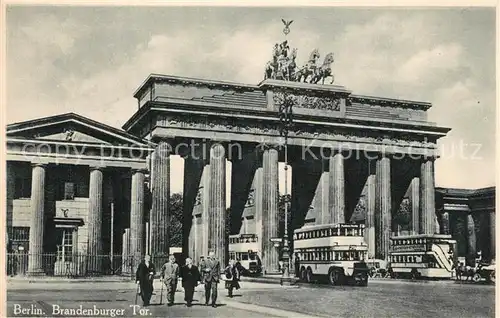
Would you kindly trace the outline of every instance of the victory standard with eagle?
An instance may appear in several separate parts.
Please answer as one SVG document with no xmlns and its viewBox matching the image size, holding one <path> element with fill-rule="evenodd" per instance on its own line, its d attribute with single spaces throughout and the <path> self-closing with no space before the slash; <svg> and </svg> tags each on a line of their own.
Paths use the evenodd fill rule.
<svg viewBox="0 0 500 318">
<path fill-rule="evenodd" d="M 330 84 L 333 84 L 334 78 L 332 74 L 331 65 L 334 61 L 334 57 L 333 53 L 329 53 L 326 55 L 322 65 L 319 65 L 320 54 L 318 49 L 314 49 L 310 54 L 308 62 L 303 66 L 298 69 L 296 62 L 297 52 L 296 48 L 290 50 L 287 39 L 280 44 L 276 43 L 273 49 L 272 58 L 266 65 L 264 79 L 273 79 L 291 81 L 302 82 L 316 84 L 320 82 L 324 84 L 327 77 L 331 79 Z M 282 19 L 284 26 L 283 32 L 285 35 L 289 34 L 290 30 L 289 26 L 292 24 L 293 20 L 287 21 Z"/>
</svg>

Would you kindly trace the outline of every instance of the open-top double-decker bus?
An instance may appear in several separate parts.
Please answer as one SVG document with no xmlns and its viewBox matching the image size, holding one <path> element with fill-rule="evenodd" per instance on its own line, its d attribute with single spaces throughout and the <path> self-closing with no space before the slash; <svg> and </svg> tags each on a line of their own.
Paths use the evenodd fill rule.
<svg viewBox="0 0 500 318">
<path fill-rule="evenodd" d="M 260 274 L 262 271 L 262 263 L 260 257 L 260 248 L 258 240 L 257 235 L 253 234 L 240 234 L 238 235 L 233 235 L 229 236 L 229 258 L 238 261 L 240 265 L 242 270 L 241 274 L 243 275 Z"/>
<path fill-rule="evenodd" d="M 369 270 L 365 261 L 368 248 L 364 241 L 364 224 L 327 224 L 321 225 L 305 226 L 294 231 L 294 252 L 300 257 L 300 277 L 302 281 L 311 282 L 316 278 L 327 277 L 331 285 L 338 285 L 353 282 L 361 286 L 367 286 Z"/>
<path fill-rule="evenodd" d="M 454 276 L 454 265 L 456 262 L 456 241 L 452 239 L 451 235 L 433 234 L 422 234 L 418 235 L 401 236 L 391 237 L 391 243 L 389 259 L 391 276 L 395 278 L 408 276 L 414 278 L 434 278 L 449 279 Z"/>
</svg>

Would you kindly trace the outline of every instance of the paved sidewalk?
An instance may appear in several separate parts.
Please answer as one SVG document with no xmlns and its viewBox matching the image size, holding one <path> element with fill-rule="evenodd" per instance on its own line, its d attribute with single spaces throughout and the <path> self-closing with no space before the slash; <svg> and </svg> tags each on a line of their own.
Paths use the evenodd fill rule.
<svg viewBox="0 0 500 318">
<path fill-rule="evenodd" d="M 45 312 L 49 313 L 52 304 L 58 304 L 63 307 L 72 308 L 82 304 L 88 307 L 95 304 L 100 308 L 127 308 L 134 300 L 137 287 L 135 283 L 131 281 L 104 282 L 96 281 L 74 282 L 70 283 L 66 282 L 59 283 L 55 280 L 39 280 L 35 282 L 24 280 L 11 280 L 9 283 L 7 297 L 11 312 L 14 304 L 19 303 L 24 304 L 27 308 L 34 303 L 37 307 L 48 308 Z M 166 289 L 158 279 L 154 281 L 154 294 L 151 300 L 151 311 L 154 316 L 169 317 L 201 317 L 212 316 L 233 318 L 237 316 L 246 317 L 298 317 L 311 318 L 315 316 L 297 313 L 286 309 L 281 309 L 263 306 L 256 304 L 242 302 L 248 293 L 263 293 L 297 287 L 283 287 L 276 285 L 251 282 L 241 282 L 242 289 L 235 292 L 235 298 L 228 298 L 224 283 L 218 284 L 218 309 L 204 307 L 204 285 L 199 285 L 196 289 L 194 307 L 188 309 L 184 304 L 184 292 L 180 283 L 175 294 L 175 307 L 166 307 Z"/>
</svg>

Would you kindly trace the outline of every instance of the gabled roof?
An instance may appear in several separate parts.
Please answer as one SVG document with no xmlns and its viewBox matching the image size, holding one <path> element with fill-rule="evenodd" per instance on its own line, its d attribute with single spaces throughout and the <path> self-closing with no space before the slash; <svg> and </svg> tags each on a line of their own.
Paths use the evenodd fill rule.
<svg viewBox="0 0 500 318">
<path fill-rule="evenodd" d="M 96 121 L 74 113 L 67 113 L 58 115 L 40 118 L 11 124 L 7 125 L 7 139 L 32 139 L 65 142 L 79 142 L 101 144 L 147 147 L 151 144 L 147 141 L 132 135 L 122 130 Z"/>
</svg>

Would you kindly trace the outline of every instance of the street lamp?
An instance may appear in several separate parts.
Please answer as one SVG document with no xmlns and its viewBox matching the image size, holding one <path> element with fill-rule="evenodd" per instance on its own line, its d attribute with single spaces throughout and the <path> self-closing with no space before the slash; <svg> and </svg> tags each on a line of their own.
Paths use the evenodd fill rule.
<svg viewBox="0 0 500 318">
<path fill-rule="evenodd" d="M 288 228 L 288 189 L 287 185 L 288 181 L 288 133 L 293 123 L 292 118 L 293 99 L 284 90 L 282 103 L 279 106 L 279 117 L 281 125 L 280 130 L 280 135 L 284 137 L 284 157 L 285 164 L 284 168 L 285 174 L 284 180 L 285 192 L 285 198 L 284 202 L 285 208 L 285 225 L 283 239 L 283 245 L 282 254 L 284 268 L 283 275 L 281 279 L 281 285 L 286 284 L 291 282 L 290 273 L 290 266 L 291 266 L 289 254 L 289 244 L 290 240 Z"/>
</svg>

